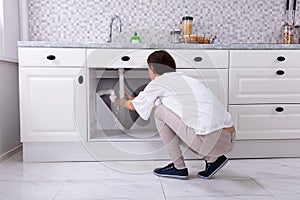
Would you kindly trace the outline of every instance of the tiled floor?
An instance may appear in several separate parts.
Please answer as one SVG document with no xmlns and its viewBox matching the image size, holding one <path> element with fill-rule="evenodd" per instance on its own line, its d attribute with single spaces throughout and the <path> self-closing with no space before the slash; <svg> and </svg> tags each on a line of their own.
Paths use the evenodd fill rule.
<svg viewBox="0 0 300 200">
<path fill-rule="evenodd" d="M 271 199 L 282 200 L 295 200 L 300 199 L 300 159 L 264 159 L 232 160 L 219 171 L 213 179 L 207 180 L 197 178 L 196 173 L 204 168 L 204 161 L 186 161 L 189 168 L 190 175 L 188 180 L 179 180 L 155 177 L 151 172 L 154 167 L 163 166 L 169 162 L 163 161 L 155 161 L 107 162 L 103 163 L 93 162 L 46 163 L 22 163 L 21 151 L 15 155 L 7 160 L 0 163 L 0 200 L 7 200 L 90 200 L 103 199 L 107 200 L 111 199 L 126 200 L 124 199 L 155 200 L 165 199 L 170 200 L 212 200 L 216 199 L 221 200 L 233 200 L 237 199 L 246 200 L 250 199 L 261 200 L 267 200 Z M 134 171 L 138 173 L 131 173 Z"/>
</svg>

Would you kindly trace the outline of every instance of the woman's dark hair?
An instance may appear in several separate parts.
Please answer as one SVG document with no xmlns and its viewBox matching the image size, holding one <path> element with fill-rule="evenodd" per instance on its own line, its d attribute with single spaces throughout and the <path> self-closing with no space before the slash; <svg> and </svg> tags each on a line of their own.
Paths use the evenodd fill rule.
<svg viewBox="0 0 300 200">
<path fill-rule="evenodd" d="M 163 50 L 159 50 L 161 51 L 156 51 L 149 55 L 148 59 L 147 60 L 148 65 L 154 72 L 155 73 L 161 75 L 165 73 L 171 72 L 175 72 L 176 70 L 176 65 L 174 60 L 172 56 L 167 52 Z"/>
</svg>

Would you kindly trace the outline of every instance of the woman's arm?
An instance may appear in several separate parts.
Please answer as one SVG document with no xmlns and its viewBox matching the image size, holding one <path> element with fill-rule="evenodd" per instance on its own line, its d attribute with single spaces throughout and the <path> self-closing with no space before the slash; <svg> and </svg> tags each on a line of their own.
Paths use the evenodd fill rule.
<svg viewBox="0 0 300 200">
<path fill-rule="evenodd" d="M 134 112 L 135 109 L 133 103 L 133 99 L 131 100 L 127 100 L 126 103 L 126 108 L 130 109 L 128 110 L 133 110 Z"/>
<path fill-rule="evenodd" d="M 137 95 L 134 99 L 125 99 L 127 98 L 117 100 L 115 103 L 121 107 L 125 107 L 131 110 L 135 110 L 139 115 L 142 119 L 146 120 L 150 117 L 153 107 L 154 104 L 158 97 L 162 96 L 164 91 L 162 86 L 161 84 L 157 84 L 152 81 L 145 87 L 146 88 Z"/>
<path fill-rule="evenodd" d="M 115 102 L 113 103 L 115 103 L 120 107 L 125 107 L 130 110 L 135 111 L 135 109 L 133 103 L 133 99 L 128 100 L 124 99 L 120 99 Z M 156 106 L 154 103 L 152 108 L 155 109 L 156 107 Z"/>
</svg>

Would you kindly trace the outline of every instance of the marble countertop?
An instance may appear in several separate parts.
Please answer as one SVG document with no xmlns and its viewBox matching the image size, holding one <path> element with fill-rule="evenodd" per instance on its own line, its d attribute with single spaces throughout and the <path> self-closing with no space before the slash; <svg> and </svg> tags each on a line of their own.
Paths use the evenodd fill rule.
<svg viewBox="0 0 300 200">
<path fill-rule="evenodd" d="M 281 49 L 300 50 L 300 44 L 266 44 L 260 43 L 254 44 L 256 43 L 234 44 L 146 44 L 140 43 L 142 44 L 116 43 L 108 43 L 86 42 L 59 42 L 37 41 L 19 41 L 18 44 L 19 47 L 41 47 L 64 48 L 96 48 L 119 49 L 212 49 L 221 50 L 219 49 L 242 50 L 272 50 Z"/>
</svg>

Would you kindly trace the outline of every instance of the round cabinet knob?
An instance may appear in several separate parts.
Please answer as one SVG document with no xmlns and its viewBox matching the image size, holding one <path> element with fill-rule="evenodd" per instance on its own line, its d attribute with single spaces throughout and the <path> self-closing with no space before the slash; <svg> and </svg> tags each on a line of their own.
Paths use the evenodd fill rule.
<svg viewBox="0 0 300 200">
<path fill-rule="evenodd" d="M 284 110 L 284 108 L 282 107 L 278 107 L 274 110 L 276 110 L 276 112 L 283 112 Z"/>
<path fill-rule="evenodd" d="M 196 62 L 200 62 L 204 59 L 201 57 L 195 57 L 194 60 Z"/>
<path fill-rule="evenodd" d="M 281 62 L 285 61 L 285 57 L 284 56 L 281 56 L 277 57 L 277 59 L 280 63 Z"/>
<path fill-rule="evenodd" d="M 47 58 L 49 60 L 55 60 L 57 58 L 53 55 L 48 55 Z"/>
<path fill-rule="evenodd" d="M 286 72 L 282 70 L 278 70 L 277 72 L 276 70 L 276 74 L 280 76 L 284 75 L 285 73 Z"/>
<path fill-rule="evenodd" d="M 81 74 L 78 78 L 78 80 L 79 84 L 83 84 L 84 80 L 83 76 Z"/>
<path fill-rule="evenodd" d="M 130 57 L 128 56 L 124 56 L 120 59 L 123 61 L 129 61 L 130 59 Z"/>
</svg>

